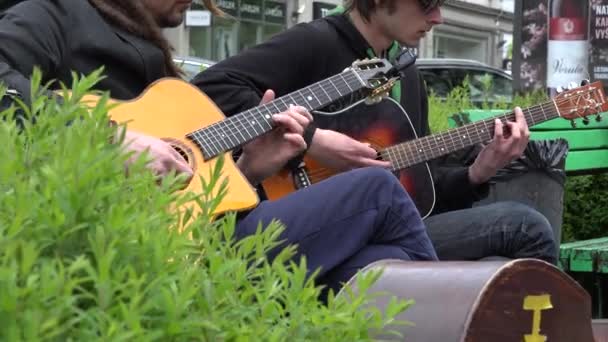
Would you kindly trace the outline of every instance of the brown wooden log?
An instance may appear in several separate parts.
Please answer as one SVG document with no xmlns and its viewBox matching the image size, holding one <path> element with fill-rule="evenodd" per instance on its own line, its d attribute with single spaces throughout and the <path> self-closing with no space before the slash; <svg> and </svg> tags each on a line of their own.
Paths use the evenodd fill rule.
<svg viewBox="0 0 608 342">
<path fill-rule="evenodd" d="M 522 341 L 527 342 L 593 342 L 593 331 L 591 325 L 591 302 L 589 294 L 569 276 L 551 264 L 538 260 L 520 259 L 505 261 L 426 262 L 409 262 L 397 260 L 383 260 L 367 266 L 363 271 L 381 268 L 385 270 L 372 288 L 372 292 L 388 292 L 379 297 L 374 305 L 383 310 L 392 296 L 415 300 L 415 304 L 400 315 L 397 319 L 412 322 L 414 326 L 391 326 L 404 336 L 400 338 L 380 333 L 375 335 L 377 339 L 394 340 L 441 342 L 459 341 L 480 342 Z M 354 277 L 350 282 L 356 292 L 356 281 Z"/>
</svg>

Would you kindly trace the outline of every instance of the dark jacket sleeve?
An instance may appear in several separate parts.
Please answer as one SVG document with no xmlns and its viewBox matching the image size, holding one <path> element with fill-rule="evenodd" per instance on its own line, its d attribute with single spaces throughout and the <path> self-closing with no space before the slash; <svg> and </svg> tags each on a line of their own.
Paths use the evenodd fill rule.
<svg viewBox="0 0 608 342">
<path fill-rule="evenodd" d="M 470 158 L 466 158 L 464 150 L 430 161 L 429 163 L 433 176 L 436 194 L 436 203 L 432 214 L 438 214 L 444 212 L 462 209 L 471 208 L 474 202 L 486 197 L 488 193 L 488 184 L 486 183 L 477 186 L 472 184 L 469 180 L 468 173 L 468 168 L 470 164 L 474 159 Z M 431 134 L 428 117 L 429 112 L 427 95 L 422 77 L 420 77 L 422 94 L 421 98 L 421 107 L 423 115 L 422 123 L 425 130 L 423 136 Z"/>
<path fill-rule="evenodd" d="M 324 51 L 325 40 L 318 29 L 309 25 L 300 24 L 289 30 L 276 35 L 266 42 L 247 49 L 235 56 L 226 59 L 205 70 L 192 79 L 192 83 L 198 87 L 210 97 L 226 115 L 230 116 L 258 105 L 263 93 L 268 89 L 272 89 L 278 97 L 311 84 L 313 75 L 319 75 L 326 66 L 325 58 L 317 51 Z"/>
<path fill-rule="evenodd" d="M 57 68 L 63 60 L 69 33 L 66 28 L 69 24 L 69 17 L 66 9 L 61 8 L 55 0 L 30 0 L 17 5 L 0 14 L 0 81 L 7 87 L 18 91 L 26 101 L 30 99 L 30 82 L 29 78 L 35 66 L 41 69 L 46 79 L 52 78 Z"/>
</svg>

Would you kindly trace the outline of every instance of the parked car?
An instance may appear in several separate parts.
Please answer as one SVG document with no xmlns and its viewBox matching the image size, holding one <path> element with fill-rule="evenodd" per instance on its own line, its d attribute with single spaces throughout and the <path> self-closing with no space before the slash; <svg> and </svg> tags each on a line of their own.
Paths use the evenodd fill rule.
<svg viewBox="0 0 608 342">
<path fill-rule="evenodd" d="M 496 102 L 511 103 L 513 96 L 512 76 L 505 71 L 474 60 L 458 59 L 428 58 L 419 58 L 416 63 L 427 85 L 427 89 L 434 92 L 434 95 L 444 99 L 452 89 L 463 84 L 464 80 L 468 75 L 468 88 L 471 100 L 474 104 L 479 105 L 486 101 L 490 106 Z M 485 88 L 486 83 L 490 88 Z"/>
<path fill-rule="evenodd" d="M 509 74 L 502 70 L 474 60 L 456 59 L 420 58 L 415 62 L 424 78 L 428 89 L 433 91 L 435 95 L 444 99 L 452 89 L 462 84 L 468 75 L 470 98 L 474 104 L 481 105 L 485 100 L 491 105 L 495 102 L 511 103 L 513 94 L 512 78 Z M 185 71 L 185 79 L 190 80 L 203 69 L 213 65 L 215 61 L 190 56 L 184 57 L 178 56 L 174 58 L 175 63 Z M 485 81 L 491 86 L 488 90 L 484 88 Z"/>
<path fill-rule="evenodd" d="M 201 58 L 189 56 L 184 57 L 180 56 L 174 56 L 173 60 L 185 73 L 184 78 L 189 81 L 197 74 L 201 71 L 210 66 L 214 64 L 215 62 L 211 60 Z"/>
</svg>

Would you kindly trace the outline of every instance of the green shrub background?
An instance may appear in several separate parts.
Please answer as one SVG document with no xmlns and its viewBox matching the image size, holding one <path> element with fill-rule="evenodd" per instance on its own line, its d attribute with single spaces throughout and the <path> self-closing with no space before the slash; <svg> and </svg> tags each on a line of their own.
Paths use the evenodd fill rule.
<svg viewBox="0 0 608 342">
<path fill-rule="evenodd" d="M 128 156 L 115 145 L 107 144 L 117 130 L 108 126 L 107 107 L 104 101 L 90 111 L 79 103 L 80 96 L 100 78 L 98 72 L 71 85 L 74 94 L 61 104 L 44 96 L 38 97 L 26 111 L 27 117 L 37 116 L 36 125 L 27 123 L 20 134 L 12 119 L 14 108 L 1 114 L 5 120 L 0 121 L 0 291 L 0 341 L 297 341 L 305 340 L 340 341 L 368 340 L 372 333 L 393 324 L 406 324 L 395 320 L 395 315 L 411 305 L 411 301 L 392 301 L 385 313 L 370 307 L 377 295 L 367 294 L 367 290 L 380 273 L 371 272 L 359 277 L 357 293 L 347 290 L 324 306 L 317 299 L 320 290 L 307 278 L 305 261 L 293 262 L 294 247 L 287 248 L 271 263 L 263 254 L 277 244 L 282 227 L 276 223 L 254 235 L 237 242 L 233 241 L 234 214 L 212 222 L 206 215 L 220 200 L 206 195 L 211 186 L 222 186 L 210 180 L 207 190 L 197 198 L 204 212 L 179 235 L 175 229 L 180 221 L 186 219 L 168 208 L 194 198 L 193 194 L 179 195 L 175 190 L 180 180 L 170 176 L 159 185 L 145 166 L 146 157 L 139 158 L 126 175 L 123 164 Z M 32 88 L 37 92 L 39 77 L 37 73 Z M 217 179 L 218 168 L 209 180 Z"/>
</svg>

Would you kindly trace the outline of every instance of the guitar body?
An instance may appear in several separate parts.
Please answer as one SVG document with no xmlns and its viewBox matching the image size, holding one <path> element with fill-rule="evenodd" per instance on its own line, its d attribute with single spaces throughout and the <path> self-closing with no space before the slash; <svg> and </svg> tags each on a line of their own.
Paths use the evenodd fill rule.
<svg viewBox="0 0 608 342">
<path fill-rule="evenodd" d="M 197 88 L 186 82 L 176 79 L 166 78 L 158 81 L 149 86 L 138 98 L 129 101 L 113 102 L 119 104 L 110 110 L 109 114 L 112 119 L 119 123 L 127 123 L 128 129 L 162 139 L 171 144 L 188 162 L 194 171 L 194 176 L 192 180 L 182 191 L 191 191 L 200 195 L 203 191 L 201 179 L 207 179 L 216 165 L 217 159 L 205 160 L 198 146 L 187 138 L 187 134 L 201 127 L 205 127 L 225 119 L 224 115 L 210 99 Z M 259 200 L 255 190 L 242 174 L 234 162 L 230 153 L 224 153 L 224 164 L 221 178 L 217 184 L 222 183 L 225 178 L 228 182 L 228 188 L 227 193 L 214 214 L 218 214 L 228 211 L 236 211 L 249 209 L 257 205 Z M 84 101 L 97 101 L 95 96 L 87 96 Z M 193 204 L 192 209 L 195 215 L 200 210 Z M 214 189 L 216 195 L 218 189 Z"/>
<path fill-rule="evenodd" d="M 416 138 L 416 134 L 407 115 L 400 106 L 387 98 L 378 103 L 370 105 L 362 102 L 345 111 L 339 111 L 331 113 L 315 112 L 314 119 L 319 128 L 338 131 L 362 142 L 368 143 L 377 150 Z M 305 157 L 303 166 L 298 170 L 284 170 L 263 182 L 263 188 L 269 199 L 276 199 L 298 190 L 305 181 L 300 178 L 305 177 L 312 184 L 318 183 L 338 173 L 337 171 L 326 168 L 310 157 Z M 421 215 L 425 217 L 431 212 L 435 201 L 435 193 L 429 167 L 425 162 L 406 169 L 394 172 L 415 203 Z"/>
</svg>

